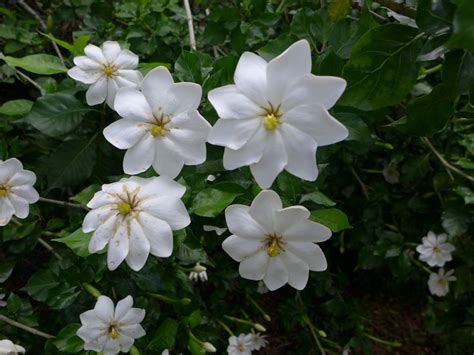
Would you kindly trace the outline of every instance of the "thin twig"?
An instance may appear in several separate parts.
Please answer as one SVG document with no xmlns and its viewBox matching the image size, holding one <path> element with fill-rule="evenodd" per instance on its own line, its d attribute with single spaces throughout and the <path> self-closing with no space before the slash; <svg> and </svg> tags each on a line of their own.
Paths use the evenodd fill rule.
<svg viewBox="0 0 474 355">
<path fill-rule="evenodd" d="M 43 88 L 37 83 L 27 75 L 23 73 L 17 69 L 16 68 L 16 73 L 23 79 L 31 84 L 36 88 L 42 93 L 43 93 Z"/>
<path fill-rule="evenodd" d="M 354 168 L 350 167 L 352 168 L 350 169 L 352 174 L 358 182 L 367 201 L 368 200 L 369 200 L 368 190 L 367 186 L 361 179 L 357 173 Z"/>
<path fill-rule="evenodd" d="M 47 32 L 47 27 L 46 23 L 42 20 L 41 16 L 23 0 L 18 0 L 18 3 L 38 21 L 43 31 Z M 64 60 L 58 46 L 57 45 L 54 41 L 51 41 L 54 48 L 63 66 L 65 66 Z M 51 35 L 51 32 L 47 34 Z"/>
<path fill-rule="evenodd" d="M 189 2 L 189 0 L 184 0 L 184 6 L 185 8 L 188 25 L 189 35 L 190 45 L 191 49 L 196 50 L 196 44 L 195 35 L 194 31 L 192 14 Z"/>
<path fill-rule="evenodd" d="M 38 238 L 38 242 L 42 245 L 50 252 L 59 260 L 63 260 L 62 256 L 56 252 L 54 248 L 51 245 L 41 238 Z"/>
<path fill-rule="evenodd" d="M 397 2 L 393 0 L 376 0 L 376 2 L 390 9 L 391 10 L 408 17 L 414 19 L 416 18 L 416 9 Z"/>
<path fill-rule="evenodd" d="M 39 201 L 49 203 L 67 207 L 70 207 L 83 209 L 87 211 L 89 211 L 90 210 L 86 207 L 80 204 L 72 203 L 64 201 L 62 201 L 46 198 L 41 197 L 40 196 Z"/>
<path fill-rule="evenodd" d="M 43 337 L 49 339 L 54 338 L 54 336 L 43 332 L 16 321 L 9 318 L 3 315 L 0 315 L 0 320 L 5 322 L 11 325 L 24 330 L 32 334 Z"/>
<path fill-rule="evenodd" d="M 427 137 L 422 137 L 420 138 L 423 143 L 428 146 L 435 155 L 446 168 L 459 175 L 467 179 L 472 182 L 474 182 L 474 177 L 470 175 L 467 174 L 461 170 L 449 163 L 435 148 Z"/>
</svg>

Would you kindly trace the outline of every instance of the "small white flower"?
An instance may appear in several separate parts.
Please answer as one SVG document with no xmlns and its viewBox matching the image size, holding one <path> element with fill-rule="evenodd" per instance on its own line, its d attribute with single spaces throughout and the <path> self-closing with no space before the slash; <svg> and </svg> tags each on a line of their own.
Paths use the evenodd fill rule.
<svg viewBox="0 0 474 355">
<path fill-rule="evenodd" d="M 125 260 L 132 270 L 138 271 L 143 267 L 150 253 L 158 257 L 170 257 L 173 247 L 173 237 L 172 230 L 179 230 L 189 225 L 190 219 L 186 208 L 180 199 L 186 191 L 185 187 L 165 176 L 149 178 L 132 177 L 123 179 L 118 182 L 103 185 L 102 190 L 97 192 L 87 206 L 92 209 L 86 216 L 83 223 L 83 231 L 87 233 L 95 231 L 90 241 L 89 248 L 89 253 L 95 253 L 101 250 L 108 244 L 107 262 L 109 270 L 114 270 Z"/>
<path fill-rule="evenodd" d="M 237 337 L 232 335 L 228 340 L 229 344 L 227 348 L 227 353 L 230 355 L 250 355 L 253 349 L 252 334 L 241 334 Z"/>
<path fill-rule="evenodd" d="M 300 40 L 268 63 L 256 54 L 245 52 L 239 60 L 234 76 L 235 85 L 228 85 L 210 91 L 208 97 L 220 117 L 209 134 L 208 142 L 225 147 L 223 162 L 225 169 L 230 170 L 249 165 L 252 174 L 261 188 L 269 188 L 283 169 L 304 180 L 314 181 L 317 177 L 316 152 L 317 147 L 332 144 L 345 139 L 348 135 L 348 130 L 327 112 L 342 94 L 346 86 L 345 79 L 328 76 L 316 76 L 311 73 L 311 50 L 307 40 Z"/>
<path fill-rule="evenodd" d="M 0 307 L 5 307 L 7 304 L 6 300 L 5 302 L 4 299 L 6 295 L 4 294 L 0 294 Z"/>
<path fill-rule="evenodd" d="M 264 335 L 259 334 L 261 333 L 250 333 L 250 334 L 252 337 L 252 350 L 259 350 L 262 348 L 266 347 L 268 344 L 268 340 L 264 339 L 267 337 Z"/>
<path fill-rule="evenodd" d="M 25 349 L 21 346 L 15 344 L 11 341 L 7 339 L 3 339 L 5 340 L 0 340 L 0 354 L 11 355 L 15 355 L 19 353 L 25 353 Z"/>
<path fill-rule="evenodd" d="M 79 316 L 82 324 L 76 334 L 85 342 L 84 346 L 84 350 L 91 350 L 104 353 L 104 355 L 112 354 L 116 354 L 120 352 L 128 352 L 133 344 L 135 339 L 142 337 L 146 334 L 144 330 L 140 324 L 143 320 L 145 316 L 145 310 L 131 307 L 133 306 L 133 299 L 130 295 L 119 301 L 115 308 L 113 301 L 106 296 L 99 296 L 96 304 L 93 310 L 86 311 Z"/>
<path fill-rule="evenodd" d="M 91 44 L 87 45 L 84 50 L 86 55 L 73 58 L 75 66 L 68 71 L 68 75 L 74 79 L 90 86 L 86 93 L 86 100 L 89 106 L 96 105 L 106 101 L 109 107 L 114 108 L 114 102 L 115 96 L 119 88 L 126 87 L 139 87 L 142 77 L 139 71 L 135 70 L 138 64 L 139 59 L 137 55 L 126 49 L 122 49 L 117 41 L 107 41 L 102 44 L 101 48 Z"/>
<path fill-rule="evenodd" d="M 189 275 L 189 280 L 196 282 L 200 280 L 203 282 L 207 281 L 208 279 L 206 270 L 208 269 L 199 263 L 197 263 L 193 268 Z"/>
<path fill-rule="evenodd" d="M 38 193 L 33 187 L 36 181 L 36 176 L 33 172 L 23 169 L 22 163 L 14 157 L 5 161 L 0 160 L 0 226 L 4 226 L 9 223 L 13 215 L 21 219 L 27 218 L 29 211 L 29 205 L 38 201 L 39 197 Z"/>
<path fill-rule="evenodd" d="M 442 267 L 441 269 L 439 269 L 437 274 L 435 273 L 431 273 L 428 282 L 429 289 L 432 294 L 441 297 L 446 296 L 449 292 L 449 282 L 452 282 L 456 280 L 456 277 L 452 274 L 454 274 L 454 270 L 450 270 L 445 273 L 445 271 Z"/>
<path fill-rule="evenodd" d="M 219 236 L 226 232 L 227 230 L 227 228 L 222 228 L 215 226 L 207 225 L 203 225 L 203 230 L 207 232 L 211 232 L 212 231 L 216 233 Z"/>
<path fill-rule="evenodd" d="M 232 235 L 223 241 L 222 247 L 235 260 L 240 262 L 239 273 L 244 278 L 257 281 L 262 280 L 271 292 L 281 287 L 287 283 L 300 291 L 306 286 L 310 271 L 324 271 L 327 267 L 327 261 L 321 248 L 315 243 L 324 241 L 330 238 L 331 232 L 326 226 L 308 220 L 310 213 L 304 206 L 294 206 L 283 209 L 280 198 L 277 193 L 269 190 L 264 190 L 257 195 L 250 207 L 242 205 L 231 205 L 225 210 L 226 222 Z"/>
<path fill-rule="evenodd" d="M 425 262 L 430 266 L 436 266 L 443 267 L 447 261 L 451 261 L 452 257 L 451 253 L 456 249 L 452 244 L 446 242 L 448 236 L 444 233 L 437 236 L 436 234 L 431 231 L 429 231 L 427 236 L 422 238 L 422 244 L 417 246 L 416 249 L 420 254 L 419 259 Z"/>
<path fill-rule="evenodd" d="M 216 176 L 211 174 L 207 176 L 206 181 L 212 182 L 216 180 Z"/>
<path fill-rule="evenodd" d="M 167 349 L 165 349 L 162 353 L 161 355 L 169 355 L 169 350 Z"/>
<path fill-rule="evenodd" d="M 120 149 L 127 149 L 124 158 L 123 167 L 126 174 L 138 174 L 152 166 L 158 174 L 175 178 L 182 169 L 183 165 L 197 165 L 203 163 L 206 158 L 206 139 L 211 126 L 197 111 L 201 99 L 202 89 L 198 84 L 185 82 L 179 83 L 174 83 L 170 73 L 165 67 L 159 67 L 150 71 L 145 77 L 141 85 L 141 92 L 136 89 L 126 88 L 119 90 L 115 102 L 115 109 L 123 118 L 113 123 L 104 129 L 104 136 L 111 144 Z"/>
</svg>

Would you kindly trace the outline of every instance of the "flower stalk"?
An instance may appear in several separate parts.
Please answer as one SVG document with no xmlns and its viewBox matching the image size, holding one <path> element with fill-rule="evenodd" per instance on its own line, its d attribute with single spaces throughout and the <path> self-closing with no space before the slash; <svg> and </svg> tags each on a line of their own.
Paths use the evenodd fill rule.
<svg viewBox="0 0 474 355">
<path fill-rule="evenodd" d="M 69 202 L 52 199 L 41 197 L 40 196 L 39 201 L 43 202 L 57 205 L 65 207 L 70 207 L 83 209 L 87 211 L 89 211 L 90 210 L 86 207 L 80 204 L 72 203 Z"/>
<path fill-rule="evenodd" d="M 179 299 L 169 297 L 161 294 L 153 293 L 148 293 L 149 297 L 150 296 L 166 303 L 172 304 L 176 304 L 187 305 L 191 303 L 191 299 L 187 298 L 183 298 Z"/>
<path fill-rule="evenodd" d="M 90 284 L 88 283 L 82 283 L 83 288 L 90 294 L 94 297 L 97 298 L 100 296 L 101 296 L 101 292 L 96 288 Z"/>
<path fill-rule="evenodd" d="M 262 315 L 264 319 L 268 322 L 272 321 L 271 320 L 270 314 L 269 316 L 258 304 L 250 295 L 247 295 L 247 297 L 250 302 Z"/>
<path fill-rule="evenodd" d="M 21 323 L 11 319 L 3 315 L 0 315 L 0 320 L 13 326 L 24 330 L 30 333 L 47 339 L 51 339 L 56 337 L 52 335 L 38 330 Z"/>
</svg>

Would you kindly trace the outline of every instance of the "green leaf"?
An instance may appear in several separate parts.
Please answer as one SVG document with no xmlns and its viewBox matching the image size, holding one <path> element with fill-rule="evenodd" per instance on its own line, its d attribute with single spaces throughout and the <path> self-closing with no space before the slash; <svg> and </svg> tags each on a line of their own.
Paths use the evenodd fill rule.
<svg viewBox="0 0 474 355">
<path fill-rule="evenodd" d="M 474 52 L 474 8 L 472 0 L 458 0 L 457 3 L 458 6 L 454 16 L 453 23 L 453 33 L 447 44 L 452 47 L 457 48 L 463 48 L 467 49 L 472 52 Z"/>
<path fill-rule="evenodd" d="M 202 84 L 207 75 L 212 71 L 212 58 L 208 55 L 203 53 L 183 51 L 182 53 L 175 63 L 175 71 L 178 78 L 182 81 L 188 81 L 197 83 Z"/>
<path fill-rule="evenodd" d="M 191 313 L 191 314 L 187 319 L 190 329 L 191 328 L 198 327 L 196 326 L 200 325 L 202 319 L 201 314 L 199 310 L 197 310 Z"/>
<path fill-rule="evenodd" d="M 474 204 L 474 191 L 472 191 L 469 187 L 461 186 L 457 186 L 455 190 L 457 194 L 463 198 L 466 205 L 470 204 Z"/>
<path fill-rule="evenodd" d="M 436 34 L 442 31 L 447 31 L 450 29 L 455 7 L 449 0 L 418 0 L 416 15 L 416 23 L 420 30 L 432 34 Z"/>
<path fill-rule="evenodd" d="M 51 154 L 48 160 L 48 184 L 50 188 L 57 187 L 69 187 L 78 185 L 90 177 L 96 161 L 95 135 L 88 140 L 83 139 L 70 141 L 61 144 L 55 152 Z"/>
<path fill-rule="evenodd" d="M 233 202 L 236 197 L 241 194 L 232 192 L 218 190 L 213 188 L 209 188 L 201 191 L 194 197 L 190 211 L 190 212 L 203 217 L 214 217 L 218 215 L 229 205 Z"/>
<path fill-rule="evenodd" d="M 303 195 L 301 198 L 299 203 L 301 204 L 307 201 L 310 201 L 315 203 L 319 205 L 331 207 L 337 204 L 333 201 L 327 196 L 321 192 L 320 191 L 316 191 Z"/>
<path fill-rule="evenodd" d="M 421 34 L 417 34 L 417 30 L 408 26 L 396 24 L 391 24 L 373 28 L 362 37 L 353 47 L 349 61 L 344 68 L 343 75 L 348 83 L 346 91 L 338 104 L 350 106 L 363 110 L 374 110 L 384 107 L 397 104 L 402 101 L 412 88 L 416 81 L 418 73 L 418 65 L 416 61 L 419 50 Z"/>
<path fill-rule="evenodd" d="M 101 189 L 101 186 L 97 184 L 94 184 L 87 187 L 80 192 L 74 196 L 69 199 L 80 204 L 86 206 L 88 202 L 92 199 L 95 193 Z"/>
<path fill-rule="evenodd" d="M 329 16 L 332 21 L 337 22 L 345 18 L 349 13 L 351 8 L 351 4 L 350 0 L 330 0 L 327 11 L 328 11 Z"/>
<path fill-rule="evenodd" d="M 57 93 L 43 96 L 38 99 L 33 105 L 31 112 L 26 116 L 26 120 L 37 129 L 47 135 L 55 137 L 68 133 L 75 129 L 81 122 L 85 114 L 92 110 L 86 106 L 82 102 L 71 95 Z"/>
<path fill-rule="evenodd" d="M 66 49 L 73 54 L 78 54 L 80 53 L 75 53 L 75 50 L 73 45 L 67 42 L 60 39 L 55 38 L 53 35 L 39 32 L 42 34 L 42 35 L 54 42 L 60 46 Z"/>
<path fill-rule="evenodd" d="M 365 144 L 371 143 L 373 139 L 372 140 L 371 134 L 369 128 L 365 122 L 357 115 L 352 113 L 336 113 L 335 115 L 338 120 L 348 129 L 349 135 L 345 141 L 354 141 Z"/>
<path fill-rule="evenodd" d="M 15 265 L 14 263 L 10 261 L 2 260 L 0 263 L 0 283 L 2 283 L 6 281 L 10 276 L 12 272 Z"/>
<path fill-rule="evenodd" d="M 93 233 L 84 233 L 81 227 L 68 236 L 62 238 L 52 239 L 53 241 L 63 243 L 67 245 L 75 254 L 81 257 L 86 257 L 90 254 L 88 250 L 88 246 Z"/>
<path fill-rule="evenodd" d="M 27 56 L 20 58 L 16 58 L 4 55 L 0 53 L 0 59 L 3 59 L 10 67 L 20 68 L 25 70 L 36 74 L 47 75 L 62 73 L 66 73 L 67 69 L 61 62 L 59 58 L 55 56 L 46 54 L 35 54 Z"/>
<path fill-rule="evenodd" d="M 27 284 L 23 288 L 32 298 L 38 301 L 43 302 L 47 300 L 50 295 L 50 291 L 61 283 L 56 279 L 51 270 L 40 270 L 30 277 Z"/>
<path fill-rule="evenodd" d="M 463 234 L 467 232 L 469 224 L 471 218 L 467 212 L 463 207 L 458 206 L 454 206 L 447 209 L 443 212 L 441 218 L 443 227 L 449 235 L 454 236 L 458 236 Z"/>
<path fill-rule="evenodd" d="M 155 333 L 150 343 L 148 344 L 147 349 L 149 351 L 154 351 L 154 353 L 159 353 L 165 349 L 172 348 L 175 344 L 178 327 L 178 323 L 175 319 L 166 318 L 161 324 Z"/>
<path fill-rule="evenodd" d="M 72 353 L 77 353 L 82 350 L 84 345 L 84 341 L 76 335 L 77 331 L 81 325 L 74 323 L 73 324 L 69 324 L 62 329 L 53 341 L 53 343 L 61 352 Z"/>
<path fill-rule="evenodd" d="M 91 36 L 89 35 L 81 35 L 74 40 L 73 44 L 74 50 L 74 54 L 79 55 L 83 54 L 84 52 L 84 48 L 86 47 L 90 40 Z"/>
<path fill-rule="evenodd" d="M 474 83 L 474 55 L 467 51 L 459 50 L 451 51 L 445 54 L 445 58 L 442 69 L 442 78 L 448 89 L 451 93 L 451 96 L 456 96 L 467 92 L 471 83 Z"/>
<path fill-rule="evenodd" d="M 10 116 L 21 116 L 26 114 L 31 111 L 33 105 L 33 101 L 23 99 L 19 99 L 17 100 L 13 100 L 5 102 L 1 107 L 0 105 L 0 114 Z"/>
<path fill-rule="evenodd" d="M 434 88 L 430 94 L 417 98 L 416 98 L 409 103 L 407 109 L 407 115 L 406 128 L 409 133 L 422 136 L 430 135 L 435 133 L 443 128 L 453 114 L 454 110 L 454 104 L 449 90 L 443 83 Z"/>
<path fill-rule="evenodd" d="M 349 222 L 346 214 L 338 209 L 332 208 L 330 209 L 323 209 L 319 210 L 311 211 L 311 219 L 326 226 L 334 232 L 338 232 L 342 230 L 352 228 Z"/>
</svg>

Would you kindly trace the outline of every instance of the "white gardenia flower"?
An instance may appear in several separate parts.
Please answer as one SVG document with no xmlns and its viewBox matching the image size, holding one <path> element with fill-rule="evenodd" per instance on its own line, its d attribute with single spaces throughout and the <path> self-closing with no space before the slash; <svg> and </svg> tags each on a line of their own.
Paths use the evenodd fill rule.
<svg viewBox="0 0 474 355">
<path fill-rule="evenodd" d="M 239 273 L 244 278 L 257 281 L 262 280 L 271 292 L 287 284 L 301 291 L 306 286 L 310 271 L 324 271 L 327 267 L 327 261 L 321 248 L 315 243 L 324 241 L 330 238 L 331 232 L 328 228 L 318 223 L 308 220 L 310 213 L 304 206 L 293 206 L 283 209 L 280 197 L 274 191 L 264 190 L 257 195 L 250 207 L 242 205 L 231 205 L 225 210 L 226 222 L 232 235 L 223 241 L 222 247 L 235 260 L 240 262 Z"/>
<path fill-rule="evenodd" d="M 118 182 L 103 185 L 102 190 L 97 192 L 87 206 L 92 209 L 84 219 L 82 228 L 85 233 L 94 231 L 89 246 L 89 253 L 95 253 L 101 250 L 108 244 L 107 262 L 109 270 L 114 270 L 125 260 L 129 267 L 135 271 L 140 270 L 145 264 L 149 254 L 159 257 L 170 257 L 173 247 L 173 236 L 172 231 L 181 229 L 189 225 L 190 219 L 186 208 L 180 199 L 187 189 L 182 185 L 165 176 L 150 178 L 131 177 L 122 179 Z"/>
<path fill-rule="evenodd" d="M 11 341 L 7 339 L 2 339 L 4 340 L 0 340 L 0 354 L 11 355 L 15 355 L 19 353 L 25 353 L 25 349 L 21 346 L 15 344 Z"/>
<path fill-rule="evenodd" d="M 36 181 L 36 175 L 32 172 L 28 170 L 24 170 L 21 162 L 18 159 L 12 158 L 5 161 L 0 160 L 0 226 L 6 226 L 14 215 L 22 220 L 29 215 L 29 205 L 38 201 L 39 197 L 38 193 L 33 187 Z"/>
<path fill-rule="evenodd" d="M 449 292 L 449 282 L 457 281 L 454 275 L 454 270 L 450 270 L 445 273 L 445 270 L 442 268 L 438 270 L 438 273 L 431 273 L 428 282 L 429 289 L 432 294 L 441 297 L 446 296 Z"/>
<path fill-rule="evenodd" d="M 267 337 L 264 335 L 259 334 L 261 333 L 250 333 L 250 334 L 252 337 L 252 350 L 259 350 L 262 348 L 266 347 L 268 344 L 268 340 L 264 339 Z"/>
<path fill-rule="evenodd" d="M 159 67 L 150 71 L 145 77 L 141 85 L 141 92 L 136 89 L 126 88 L 119 90 L 115 102 L 115 109 L 123 118 L 113 123 L 104 129 L 104 136 L 113 145 L 118 148 L 127 150 L 124 157 L 123 166 L 125 173 L 134 175 L 142 172 L 152 166 L 158 174 L 175 178 L 180 172 L 184 165 L 197 165 L 203 163 L 206 158 L 206 139 L 211 126 L 197 111 L 201 99 L 202 89 L 198 84 L 184 82 L 175 84 L 171 75 L 165 67 Z"/>
<path fill-rule="evenodd" d="M 237 337 L 232 335 L 228 340 L 229 344 L 227 348 L 227 353 L 230 355 L 251 355 L 253 348 L 252 338 L 252 334 L 241 334 Z"/>
<path fill-rule="evenodd" d="M 446 242 L 448 236 L 444 233 L 437 236 L 433 231 L 429 231 L 426 237 L 422 237 L 422 244 L 417 246 L 416 249 L 420 254 L 419 259 L 425 262 L 430 266 L 436 266 L 443 267 L 447 261 L 451 261 L 452 257 L 451 253 L 456 249 L 452 244 Z"/>
<path fill-rule="evenodd" d="M 106 296 L 99 296 L 94 309 L 85 312 L 80 315 L 82 326 L 78 329 L 77 334 L 85 343 L 84 350 L 90 350 L 98 352 L 102 352 L 106 355 L 111 354 L 116 354 L 120 352 L 128 352 L 136 339 L 146 335 L 145 331 L 140 324 L 143 320 L 145 316 L 145 309 L 133 308 L 133 298 L 128 296 L 118 302 L 116 307 L 111 299 Z"/>
<path fill-rule="evenodd" d="M 206 273 L 207 268 L 199 263 L 196 263 L 189 275 L 189 280 L 196 282 L 200 280 L 203 282 L 207 281 L 208 280 L 207 271 Z"/>
<path fill-rule="evenodd" d="M 107 41 L 102 44 L 101 48 L 91 44 L 87 45 L 84 50 L 85 56 L 74 57 L 73 61 L 76 66 L 68 70 L 68 75 L 72 78 L 85 84 L 90 85 L 86 93 L 86 102 L 91 106 L 99 104 L 106 101 L 109 107 L 113 109 L 115 97 L 119 88 L 126 87 L 139 87 L 142 77 L 140 72 L 136 69 L 138 65 L 139 59 L 137 55 L 126 49 L 122 49 L 117 41 Z"/>
<path fill-rule="evenodd" d="M 348 135 L 348 130 L 327 112 L 342 94 L 346 86 L 345 79 L 328 76 L 316 76 L 311 73 L 311 49 L 306 39 L 295 43 L 277 57 L 267 63 L 264 59 L 253 53 L 245 52 L 240 58 L 234 76 L 235 85 L 228 85 L 210 91 L 208 97 L 220 117 L 209 134 L 208 142 L 225 147 L 223 162 L 225 169 L 230 170 L 249 165 L 256 182 L 263 188 L 269 188 L 278 175 L 285 169 L 290 173 L 305 180 L 313 181 L 317 178 L 316 153 L 317 147 L 332 144 L 345 139 Z"/>
</svg>

